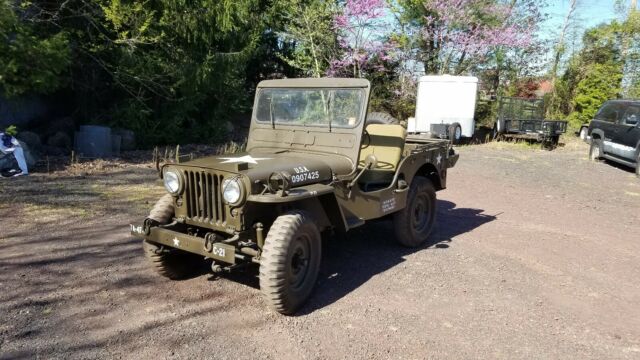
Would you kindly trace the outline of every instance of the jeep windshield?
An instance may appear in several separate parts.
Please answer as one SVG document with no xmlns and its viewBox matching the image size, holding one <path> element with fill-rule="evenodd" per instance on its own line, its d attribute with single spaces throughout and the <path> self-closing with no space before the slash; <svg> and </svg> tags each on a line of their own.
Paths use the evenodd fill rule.
<svg viewBox="0 0 640 360">
<path fill-rule="evenodd" d="M 364 89 L 324 88 L 262 88 L 258 93 L 256 117 L 258 122 L 284 125 L 303 126 L 318 126 L 342 128 L 353 128 L 357 126 L 361 116 L 365 102 L 365 93 Z"/>
</svg>

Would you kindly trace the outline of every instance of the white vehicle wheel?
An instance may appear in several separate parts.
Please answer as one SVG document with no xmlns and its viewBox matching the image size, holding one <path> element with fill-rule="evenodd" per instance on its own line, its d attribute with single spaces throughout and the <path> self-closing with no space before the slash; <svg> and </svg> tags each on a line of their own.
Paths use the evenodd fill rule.
<svg viewBox="0 0 640 360">
<path fill-rule="evenodd" d="M 600 139 L 593 139 L 589 150 L 589 159 L 592 161 L 598 161 L 600 158 L 602 154 L 601 142 Z"/>
<path fill-rule="evenodd" d="M 588 129 L 586 127 L 582 127 L 579 133 L 579 137 L 584 141 L 588 140 L 587 139 L 587 137 Z"/>
</svg>

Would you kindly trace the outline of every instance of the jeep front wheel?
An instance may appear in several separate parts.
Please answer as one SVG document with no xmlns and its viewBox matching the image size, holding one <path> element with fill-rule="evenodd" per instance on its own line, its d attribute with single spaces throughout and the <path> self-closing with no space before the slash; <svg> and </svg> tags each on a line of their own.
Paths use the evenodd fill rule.
<svg viewBox="0 0 640 360">
<path fill-rule="evenodd" d="M 260 288 L 270 306 L 280 313 L 288 315 L 294 313 L 309 297 L 315 285 L 319 271 L 321 256 L 321 237 L 318 229 L 308 213 L 301 211 L 292 211 L 280 216 L 273 223 L 267 235 L 261 255 L 259 276 Z"/>
<path fill-rule="evenodd" d="M 159 274 L 169 279 L 176 280 L 187 278 L 195 273 L 200 263 L 200 258 L 196 255 L 177 249 L 172 248 L 149 242 L 145 239 L 143 242 L 143 249 L 146 257 L 153 269 Z M 161 225 L 169 223 L 174 216 L 173 199 L 170 194 L 166 194 L 155 204 L 148 217 Z"/>
<path fill-rule="evenodd" d="M 405 208 L 394 214 L 394 228 L 397 241 L 404 246 L 409 247 L 417 247 L 423 245 L 427 240 L 434 227 L 436 210 L 436 195 L 435 188 L 430 180 L 420 176 L 416 176 L 413 180 L 407 198 L 407 204 Z"/>
<path fill-rule="evenodd" d="M 145 255 L 152 267 L 157 273 L 164 277 L 174 280 L 179 280 L 187 278 L 196 273 L 200 260 L 198 256 L 184 251 L 172 248 L 149 242 L 144 239 L 143 246 Z"/>
</svg>

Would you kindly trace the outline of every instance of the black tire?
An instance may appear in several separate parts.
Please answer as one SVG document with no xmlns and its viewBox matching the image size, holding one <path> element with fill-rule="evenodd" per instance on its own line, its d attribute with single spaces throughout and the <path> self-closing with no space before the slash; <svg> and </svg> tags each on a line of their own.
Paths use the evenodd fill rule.
<svg viewBox="0 0 640 360">
<path fill-rule="evenodd" d="M 448 130 L 449 130 L 448 136 L 452 144 L 459 144 L 461 139 L 461 127 L 459 123 L 453 123 L 449 126 Z"/>
<path fill-rule="evenodd" d="M 640 177 L 640 151 L 638 151 L 638 153 L 636 157 L 636 167 L 635 169 L 636 175 L 639 179 Z"/>
<path fill-rule="evenodd" d="M 394 214 L 393 220 L 396 239 L 401 245 L 408 247 L 418 247 L 424 244 L 427 240 L 434 227 L 436 212 L 436 193 L 435 188 L 431 181 L 421 176 L 416 176 L 413 180 L 408 194 L 406 207 L 400 211 Z"/>
<path fill-rule="evenodd" d="M 187 278 L 193 275 L 196 271 L 201 263 L 199 256 L 177 249 L 149 242 L 146 240 L 143 241 L 143 248 L 145 255 L 153 269 L 159 274 L 169 279 L 176 280 Z M 160 224 L 166 224 L 172 219 L 174 214 L 173 201 L 171 195 L 166 194 L 155 204 L 148 217 Z"/>
<path fill-rule="evenodd" d="M 173 197 L 169 194 L 164 194 L 156 203 L 150 212 L 148 218 L 153 220 L 160 224 L 166 224 L 170 222 L 174 214 Z"/>
<path fill-rule="evenodd" d="M 144 239 L 143 244 L 144 253 L 146 257 L 155 271 L 162 276 L 172 280 L 179 280 L 188 278 L 194 275 L 201 264 L 201 260 L 197 255 L 173 248 L 149 242 Z"/>
<path fill-rule="evenodd" d="M 602 155 L 602 147 L 601 140 L 599 139 L 592 139 L 590 146 L 589 153 L 589 159 L 592 161 L 598 161 Z"/>
<path fill-rule="evenodd" d="M 497 124 L 497 123 L 493 125 L 492 132 L 492 140 L 495 141 L 499 141 L 500 139 L 500 135 L 498 131 Z"/>
<path fill-rule="evenodd" d="M 558 147 L 559 142 L 559 135 L 555 135 L 550 137 L 543 141 L 542 140 L 541 149 L 544 150 L 546 149 L 550 151 Z"/>
<path fill-rule="evenodd" d="M 293 314 L 301 307 L 311 294 L 316 282 L 319 271 L 321 258 L 321 237 L 317 227 L 308 213 L 301 211 L 291 211 L 276 218 L 268 233 L 261 255 L 259 276 L 260 288 L 269 305 L 278 312 L 287 315 Z"/>
<path fill-rule="evenodd" d="M 395 118 L 388 114 L 383 112 L 372 112 L 367 115 L 366 124 L 366 125 L 373 124 L 399 124 L 399 121 Z"/>
</svg>

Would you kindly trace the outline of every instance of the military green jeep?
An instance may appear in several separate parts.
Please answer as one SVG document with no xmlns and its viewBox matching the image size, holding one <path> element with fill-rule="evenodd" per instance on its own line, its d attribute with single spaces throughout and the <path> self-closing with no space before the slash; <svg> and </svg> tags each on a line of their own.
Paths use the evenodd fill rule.
<svg viewBox="0 0 640 360">
<path fill-rule="evenodd" d="M 168 194 L 159 200 L 141 226 L 131 225 L 131 234 L 144 238 L 143 247 L 153 267 L 162 275 L 171 279 L 180 279 L 193 273 L 205 259 L 211 259 L 213 272 L 228 271 L 258 263 L 260 287 L 268 304 L 280 313 L 293 314 L 311 294 L 317 278 L 321 261 L 321 233 L 344 234 L 367 221 L 387 216 L 392 217 L 397 241 L 404 246 L 416 247 L 425 243 L 434 225 L 436 210 L 436 191 L 445 188 L 447 171 L 458 159 L 446 140 L 407 137 L 406 129 L 387 114 L 379 113 L 367 114 L 371 83 L 362 79 L 289 79 L 262 81 L 257 89 L 246 153 L 207 157 L 186 162 L 165 164 L 160 169 Z"/>
</svg>

